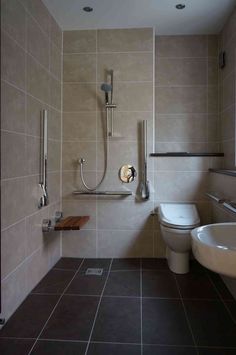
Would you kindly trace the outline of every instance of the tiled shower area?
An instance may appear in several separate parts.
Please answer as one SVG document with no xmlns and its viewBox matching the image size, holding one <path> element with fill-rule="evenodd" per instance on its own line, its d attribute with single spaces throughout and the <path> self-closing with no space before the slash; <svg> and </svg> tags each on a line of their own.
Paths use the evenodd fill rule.
<svg viewBox="0 0 236 355">
<path fill-rule="evenodd" d="M 202 225 L 223 222 L 236 222 L 236 214 L 208 198 L 205 193 L 212 192 L 231 201 L 236 201 L 235 165 L 235 89 L 236 11 L 231 13 L 220 32 L 211 34 L 163 35 L 151 27 L 123 28 L 63 29 L 45 5 L 49 0 L 1 0 L 1 301 L 0 328 L 0 354 L 15 355 L 39 354 L 72 355 L 219 355 L 236 354 L 236 279 L 217 274 L 203 267 L 190 255 L 190 272 L 182 275 L 170 271 L 166 258 L 166 245 L 162 238 L 159 217 L 160 203 L 195 204 Z M 79 229 L 55 231 L 53 224 L 50 232 L 42 232 L 42 222 L 46 219 L 53 220 L 57 211 L 62 211 L 63 216 L 86 216 L 84 225 Z M 113 97 L 114 107 L 113 136 L 106 137 L 106 97 L 101 85 L 110 83 L 110 71 L 114 70 Z M 43 191 L 41 182 L 42 168 L 43 133 L 42 120 L 47 111 L 47 204 L 41 208 L 40 203 Z M 149 200 L 142 199 L 140 192 L 143 169 L 143 150 L 142 121 L 147 120 L 147 174 L 150 190 Z M 86 159 L 83 166 L 85 182 L 92 188 L 99 184 L 105 171 L 105 179 L 95 191 L 99 193 L 116 191 L 130 193 L 122 195 L 74 194 L 85 190 L 80 171 L 80 158 Z M 133 182 L 128 184 L 120 180 L 120 168 L 125 164 L 132 164 L 137 174 Z M 159 156 L 168 152 L 193 152 L 199 156 Z M 224 69 L 219 68 L 218 58 L 221 51 L 226 51 L 226 65 Z M 235 172 L 227 175 L 217 173 L 220 168 Z M 106 170 L 106 140 L 108 141 Z"/>
</svg>

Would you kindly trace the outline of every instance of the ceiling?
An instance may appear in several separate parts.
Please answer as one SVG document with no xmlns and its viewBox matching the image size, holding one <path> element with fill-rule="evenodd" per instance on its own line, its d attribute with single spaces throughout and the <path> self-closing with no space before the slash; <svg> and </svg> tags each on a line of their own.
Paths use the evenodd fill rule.
<svg viewBox="0 0 236 355">
<path fill-rule="evenodd" d="M 42 0 L 63 30 L 114 28 L 154 27 L 157 34 L 163 35 L 192 34 L 212 34 L 219 33 L 231 12 L 236 5 L 236 0 Z M 186 6 L 184 10 L 176 10 L 175 5 L 183 2 Z M 93 7 L 93 12 L 87 13 L 82 10 L 84 6 L 88 6 Z"/>
</svg>

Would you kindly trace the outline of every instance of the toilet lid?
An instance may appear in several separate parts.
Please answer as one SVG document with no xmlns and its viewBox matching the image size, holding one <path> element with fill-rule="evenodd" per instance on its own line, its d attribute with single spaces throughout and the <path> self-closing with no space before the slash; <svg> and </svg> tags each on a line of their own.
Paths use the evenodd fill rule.
<svg viewBox="0 0 236 355">
<path fill-rule="evenodd" d="M 188 228 L 186 227 L 192 228 L 198 225 L 199 225 L 200 221 L 198 213 L 195 205 L 193 204 L 182 204 L 162 203 L 164 204 L 160 204 L 159 213 L 161 223 L 162 223 L 173 228 Z"/>
</svg>

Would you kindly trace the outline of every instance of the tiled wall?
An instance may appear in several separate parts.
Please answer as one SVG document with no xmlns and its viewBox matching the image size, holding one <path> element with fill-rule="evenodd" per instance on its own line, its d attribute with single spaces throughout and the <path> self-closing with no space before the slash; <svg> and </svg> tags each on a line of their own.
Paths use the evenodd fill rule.
<svg viewBox="0 0 236 355">
<path fill-rule="evenodd" d="M 62 246 L 63 256 L 107 257 L 144 256 L 156 256 L 158 239 L 154 226 L 154 221 L 150 214 L 154 206 L 152 192 L 150 201 L 144 202 L 137 201 L 135 196 L 123 198 L 93 197 L 84 196 L 79 198 L 72 195 L 72 191 L 81 189 L 79 173 L 78 158 L 83 157 L 87 160 L 84 167 L 86 182 L 93 186 L 100 180 L 104 167 L 104 135 L 103 127 L 105 120 L 104 105 L 105 99 L 104 94 L 100 89 L 101 83 L 107 80 L 106 71 L 110 69 L 114 69 L 114 101 L 117 105 L 114 115 L 114 138 L 109 139 L 109 150 L 108 169 L 105 181 L 99 189 L 104 190 L 119 190 L 127 188 L 136 193 L 139 177 L 133 183 L 123 186 L 117 175 L 122 164 L 130 163 L 134 165 L 139 174 L 141 169 L 139 156 L 140 144 L 139 124 L 143 119 L 148 119 L 148 139 L 149 151 L 153 151 L 153 29 L 130 29 L 125 30 L 72 31 L 64 32 L 64 59 L 63 146 L 63 211 L 65 215 L 87 214 L 91 217 L 89 222 L 84 229 L 78 232 L 63 232 Z M 153 186 L 153 160 L 149 158 L 149 177 Z"/>
<path fill-rule="evenodd" d="M 2 0 L 2 78 L 1 83 L 2 105 L 1 120 L 2 137 L 1 157 L 2 169 L 2 234 L 1 241 L 2 255 L 1 259 L 2 263 L 1 277 L 2 287 L 2 312 L 1 317 L 8 319 L 25 297 L 59 258 L 60 254 L 60 238 L 59 234 L 43 236 L 41 232 L 42 219 L 53 215 L 54 211 L 60 208 L 61 110 L 61 59 L 62 33 L 58 26 L 43 4 L 40 0 Z M 49 136 L 48 151 L 49 155 L 48 166 L 48 188 L 50 203 L 48 207 L 38 210 L 38 203 L 41 192 L 38 185 L 39 179 L 40 121 L 40 113 L 42 109 L 48 109 L 48 132 Z"/>
</svg>

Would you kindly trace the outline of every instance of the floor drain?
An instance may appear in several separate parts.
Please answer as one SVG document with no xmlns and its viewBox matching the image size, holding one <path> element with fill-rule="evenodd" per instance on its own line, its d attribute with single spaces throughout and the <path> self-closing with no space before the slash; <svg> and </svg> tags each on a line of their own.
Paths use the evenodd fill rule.
<svg viewBox="0 0 236 355">
<path fill-rule="evenodd" d="M 85 273 L 87 275 L 91 275 L 102 276 L 103 272 L 103 269 L 99 268 L 88 268 Z"/>
</svg>

